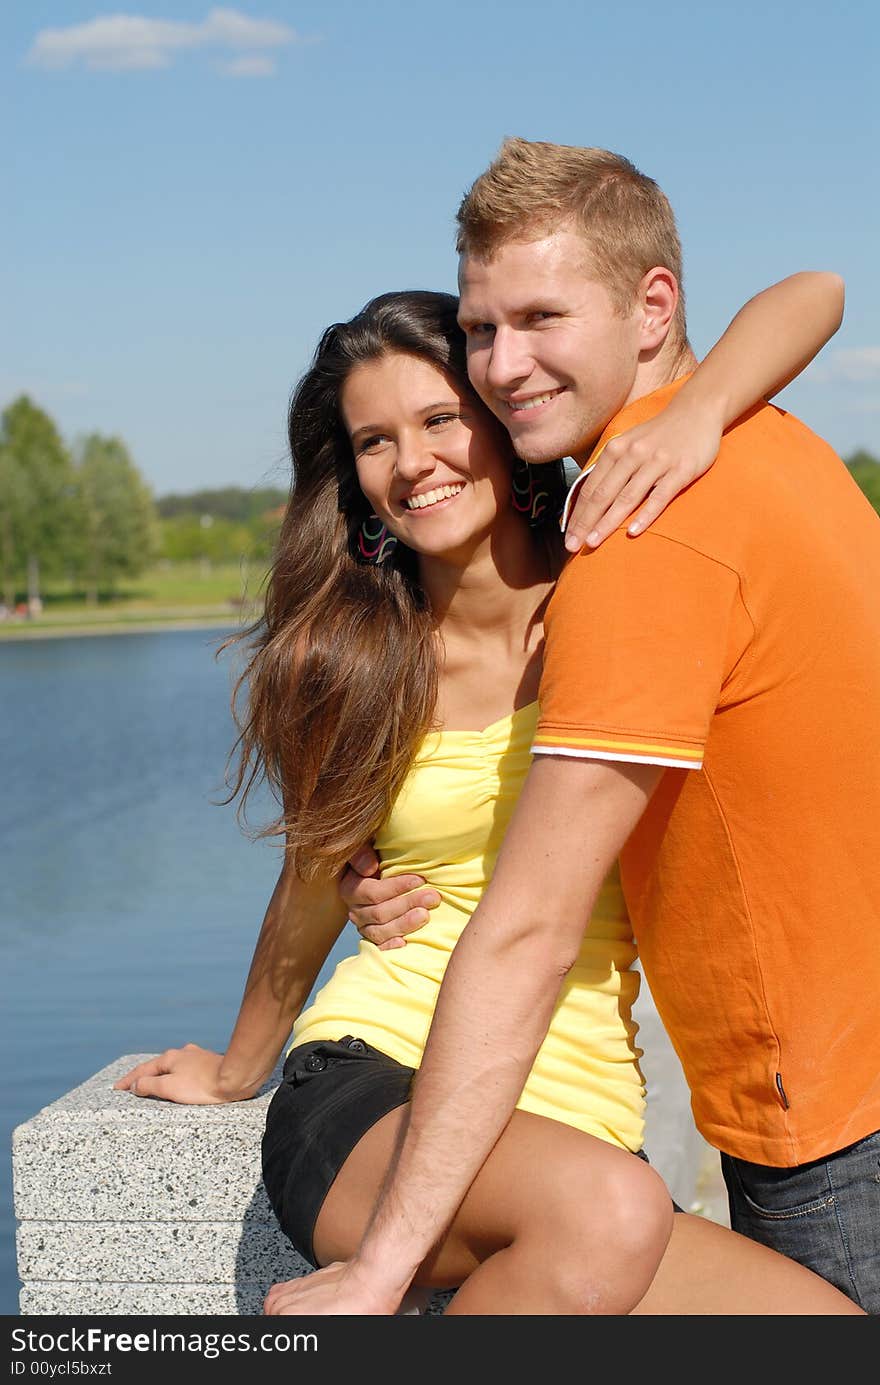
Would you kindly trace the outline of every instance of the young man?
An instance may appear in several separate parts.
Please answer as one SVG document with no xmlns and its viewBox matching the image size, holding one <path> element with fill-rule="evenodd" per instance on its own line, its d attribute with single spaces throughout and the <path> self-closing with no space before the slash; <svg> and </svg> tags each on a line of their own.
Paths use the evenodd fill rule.
<svg viewBox="0 0 880 1385">
<path fill-rule="evenodd" d="M 795 419 L 768 405 L 751 411 L 726 433 L 716 465 L 634 543 L 623 530 L 568 562 L 549 608 L 535 758 L 488 891 L 462 936 L 446 974 L 398 1159 L 355 1260 L 312 1276 L 281 1312 L 393 1313 L 415 1270 L 447 1225 L 515 1105 L 602 880 L 618 855 L 645 975 L 688 1078 L 697 1127 L 722 1153 L 734 1227 L 807 1264 L 872 1312 L 880 1312 L 880 1067 L 877 1061 L 880 943 L 880 524 L 832 450 Z M 658 413 L 694 366 L 685 333 L 678 237 L 669 205 L 657 186 L 616 154 L 512 140 L 470 190 L 459 212 L 461 323 L 468 337 L 470 379 L 527 461 L 596 460 L 614 435 Z"/>
</svg>

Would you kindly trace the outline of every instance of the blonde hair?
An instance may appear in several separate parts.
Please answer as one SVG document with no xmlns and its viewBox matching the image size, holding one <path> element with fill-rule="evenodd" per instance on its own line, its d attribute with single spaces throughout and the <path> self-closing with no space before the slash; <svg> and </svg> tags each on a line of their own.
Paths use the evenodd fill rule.
<svg viewBox="0 0 880 1385">
<path fill-rule="evenodd" d="M 457 212 L 458 232 L 456 246 L 459 253 L 488 261 L 508 241 L 537 239 L 572 221 L 587 241 L 596 276 L 608 289 L 619 312 L 628 312 L 643 274 L 655 266 L 664 266 L 676 276 L 680 296 L 673 327 L 683 343 L 686 335 L 681 246 L 671 205 L 659 186 L 622 156 L 600 148 L 569 146 L 511 137 L 504 140 L 498 156 L 466 193 Z"/>
</svg>

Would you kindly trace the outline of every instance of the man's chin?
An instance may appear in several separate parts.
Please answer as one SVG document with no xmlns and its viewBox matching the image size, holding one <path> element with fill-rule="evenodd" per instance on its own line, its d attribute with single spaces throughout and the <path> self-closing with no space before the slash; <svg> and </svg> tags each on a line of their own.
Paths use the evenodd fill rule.
<svg viewBox="0 0 880 1385">
<path fill-rule="evenodd" d="M 521 461 L 537 466 L 549 464 L 558 461 L 562 458 L 570 455 L 569 450 L 564 447 L 560 450 L 548 445 L 521 443 L 514 439 L 514 450 Z"/>
</svg>

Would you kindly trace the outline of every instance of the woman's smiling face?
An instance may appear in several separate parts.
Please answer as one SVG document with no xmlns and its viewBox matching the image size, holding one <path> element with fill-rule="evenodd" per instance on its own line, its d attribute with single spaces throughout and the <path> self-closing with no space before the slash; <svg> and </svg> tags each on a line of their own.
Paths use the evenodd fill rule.
<svg viewBox="0 0 880 1385">
<path fill-rule="evenodd" d="M 469 389 L 431 363 L 413 355 L 390 353 L 354 368 L 342 388 L 341 409 L 352 446 L 359 484 L 374 512 L 397 538 L 420 555 L 443 557 L 470 550 L 489 536 L 500 513 L 509 507 L 512 451 L 504 430 Z"/>
</svg>

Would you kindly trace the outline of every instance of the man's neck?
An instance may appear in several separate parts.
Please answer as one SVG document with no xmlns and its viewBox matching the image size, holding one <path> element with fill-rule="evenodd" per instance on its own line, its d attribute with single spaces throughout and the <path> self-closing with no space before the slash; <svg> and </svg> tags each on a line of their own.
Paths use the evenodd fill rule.
<svg viewBox="0 0 880 1385">
<path fill-rule="evenodd" d="M 625 402 L 625 406 L 646 396 L 695 370 L 698 363 L 688 341 L 669 342 L 668 338 L 659 351 L 653 354 L 649 360 L 639 361 L 630 392 Z"/>
</svg>

